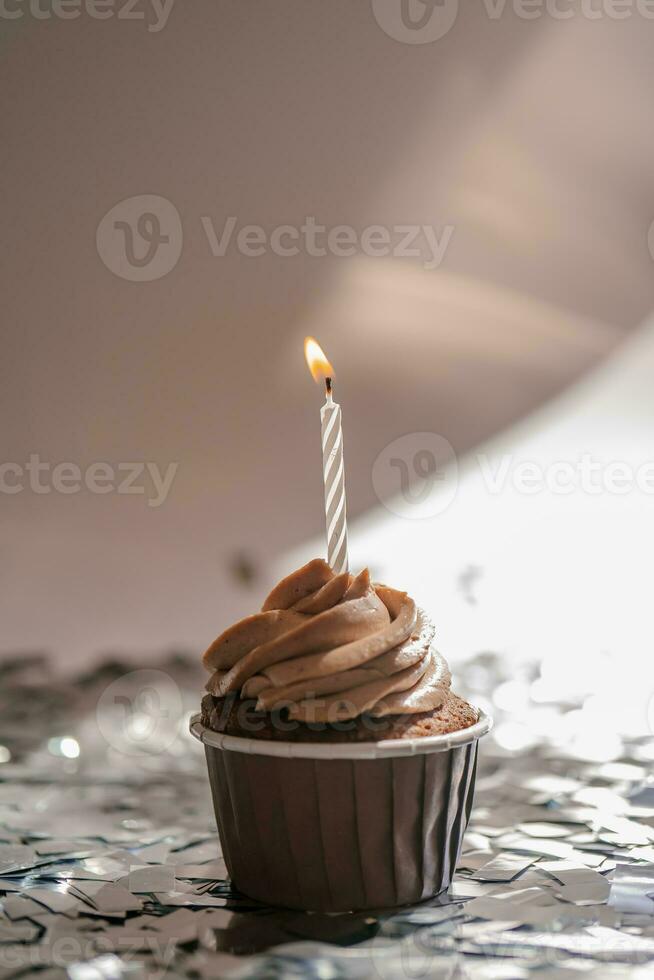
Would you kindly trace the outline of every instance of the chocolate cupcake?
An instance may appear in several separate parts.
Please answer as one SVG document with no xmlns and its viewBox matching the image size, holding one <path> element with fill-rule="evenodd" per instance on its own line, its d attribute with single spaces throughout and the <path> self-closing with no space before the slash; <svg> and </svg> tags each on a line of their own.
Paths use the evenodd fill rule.
<svg viewBox="0 0 654 980">
<path fill-rule="evenodd" d="M 419 901 L 444 889 L 450 882 L 471 805 L 477 740 L 491 726 L 474 708 L 451 692 L 449 666 L 434 646 L 434 626 L 406 593 L 371 582 L 368 572 L 335 575 L 324 561 L 315 559 L 279 583 L 266 599 L 260 613 L 235 623 L 212 643 L 202 659 L 211 673 L 200 717 L 192 721 L 192 732 L 205 743 L 218 825 L 228 868 L 237 886 L 255 899 L 295 908 L 334 911 L 390 906 Z"/>
</svg>

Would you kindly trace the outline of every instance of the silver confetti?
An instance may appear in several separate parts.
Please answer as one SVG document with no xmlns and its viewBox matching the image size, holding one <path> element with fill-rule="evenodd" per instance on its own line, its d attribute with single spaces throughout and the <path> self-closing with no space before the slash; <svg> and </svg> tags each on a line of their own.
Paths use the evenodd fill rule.
<svg viewBox="0 0 654 980">
<path fill-rule="evenodd" d="M 654 864 L 632 866 L 624 864 L 618 864 L 615 869 L 613 879 L 611 883 L 609 901 L 610 906 L 624 912 L 640 913 L 654 916 Z"/>
<path fill-rule="evenodd" d="M 476 798 L 451 891 L 414 908 L 341 916 L 322 916 L 262 907 L 231 889 L 210 806 L 205 763 L 200 747 L 183 734 L 161 752 L 129 755 L 105 740 L 95 716 L 103 692 L 122 673 L 129 691 L 130 669 L 108 664 L 81 678 L 61 680 L 43 660 L 22 673 L 19 665 L 0 678 L 0 741 L 12 755 L 0 768 L 0 980 L 22 973 L 44 980 L 136 980 L 158 976 L 255 980 L 263 976 L 393 980 L 410 974 L 488 980 L 568 980 L 586 973 L 595 980 L 626 976 L 639 980 L 654 968 L 654 785 L 647 780 L 654 758 L 646 741 L 620 733 L 621 754 L 608 763 L 576 754 L 571 739 L 562 749 L 561 725 L 584 705 L 549 701 L 546 709 L 528 699 L 539 666 L 525 667 L 521 677 L 498 656 L 484 654 L 459 667 L 458 688 L 496 715 L 498 740 L 491 735 L 481 743 Z M 178 688 L 184 714 L 166 719 L 171 731 L 185 732 L 187 715 L 197 708 L 204 679 L 196 660 L 177 657 L 159 666 Z M 508 682 L 521 693 L 514 714 L 493 700 L 493 693 Z M 514 749 L 501 742 L 512 725 L 523 732 Z"/>
<path fill-rule="evenodd" d="M 509 882 L 522 873 L 534 862 L 536 858 L 526 858 L 522 855 L 505 852 L 501 852 L 489 861 L 483 864 L 471 877 L 479 881 L 496 882 Z"/>
</svg>

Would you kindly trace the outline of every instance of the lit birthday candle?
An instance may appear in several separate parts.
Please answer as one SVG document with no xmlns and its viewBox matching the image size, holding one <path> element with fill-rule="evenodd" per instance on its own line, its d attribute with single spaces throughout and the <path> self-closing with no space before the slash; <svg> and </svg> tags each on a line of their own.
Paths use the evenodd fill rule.
<svg viewBox="0 0 654 980">
<path fill-rule="evenodd" d="M 336 574 L 348 570 L 348 549 L 341 408 L 333 401 L 332 384 L 334 373 L 332 366 L 319 345 L 312 337 L 306 337 L 304 347 L 306 360 L 314 380 L 318 383 L 322 378 L 325 384 L 326 400 L 321 410 L 321 428 L 328 562 Z"/>
</svg>

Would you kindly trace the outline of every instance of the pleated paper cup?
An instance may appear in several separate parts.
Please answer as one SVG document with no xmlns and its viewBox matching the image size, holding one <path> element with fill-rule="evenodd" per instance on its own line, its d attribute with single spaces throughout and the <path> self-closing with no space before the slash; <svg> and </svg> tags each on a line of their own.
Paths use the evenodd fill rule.
<svg viewBox="0 0 654 980">
<path fill-rule="evenodd" d="M 480 711 L 478 721 L 469 728 L 438 736 L 356 743 L 313 743 L 269 741 L 216 733 L 201 724 L 199 714 L 191 719 L 190 732 L 204 744 L 217 823 L 224 857 L 231 879 L 239 890 L 262 903 L 301 910 L 339 912 L 398 906 L 420 902 L 446 889 L 451 882 L 472 804 L 478 740 L 491 729 L 491 719 Z"/>
</svg>

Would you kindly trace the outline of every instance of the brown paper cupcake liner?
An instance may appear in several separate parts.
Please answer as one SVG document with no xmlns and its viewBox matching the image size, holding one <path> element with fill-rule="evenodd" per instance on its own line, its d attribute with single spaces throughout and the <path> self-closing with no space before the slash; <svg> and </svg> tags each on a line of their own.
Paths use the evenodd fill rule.
<svg viewBox="0 0 654 980">
<path fill-rule="evenodd" d="M 215 812 L 227 868 L 237 889 L 266 904 L 313 911 L 336 912 L 398 906 L 418 902 L 443 891 L 450 884 L 472 805 L 478 738 L 490 729 L 490 719 L 483 715 L 471 728 L 441 736 L 351 745 L 267 742 L 217 734 L 201 725 L 196 716 L 190 731 L 204 743 Z"/>
</svg>

